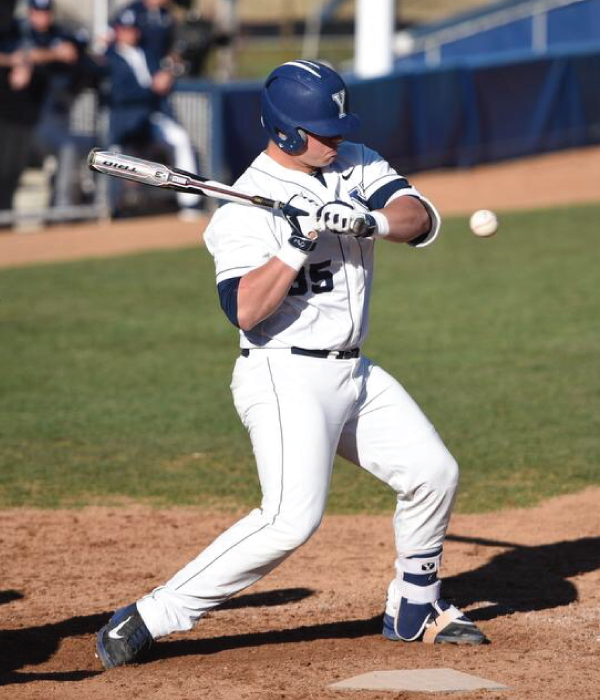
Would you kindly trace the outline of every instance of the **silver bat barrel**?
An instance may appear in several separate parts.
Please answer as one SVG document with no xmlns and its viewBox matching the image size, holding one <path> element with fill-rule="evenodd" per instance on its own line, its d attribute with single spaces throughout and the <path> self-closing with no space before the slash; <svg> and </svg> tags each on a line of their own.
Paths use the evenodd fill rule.
<svg viewBox="0 0 600 700">
<path fill-rule="evenodd" d="M 230 186 L 162 164 L 122 154 L 95 148 L 88 155 L 88 166 L 91 170 L 111 176 L 132 180 L 143 184 L 186 192 L 195 192 L 207 196 L 252 206 L 256 206 L 282 212 L 286 215 L 305 215 L 309 213 L 288 204 L 259 195 L 254 195 L 237 190 Z"/>
<path fill-rule="evenodd" d="M 91 169 L 101 173 L 135 181 L 149 185 L 162 187 L 169 186 L 169 169 L 164 165 L 129 156 L 123 156 L 118 153 L 93 149 L 88 156 L 88 165 Z"/>
</svg>

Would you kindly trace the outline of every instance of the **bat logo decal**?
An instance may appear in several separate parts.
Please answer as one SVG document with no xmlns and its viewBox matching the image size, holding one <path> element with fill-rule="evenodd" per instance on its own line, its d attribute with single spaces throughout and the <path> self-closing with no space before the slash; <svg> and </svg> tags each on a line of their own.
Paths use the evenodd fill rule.
<svg viewBox="0 0 600 700">
<path fill-rule="evenodd" d="M 119 162 L 104 161 L 103 165 L 110 168 L 110 167 L 129 172 L 136 173 L 138 169 L 131 165 Z"/>
</svg>

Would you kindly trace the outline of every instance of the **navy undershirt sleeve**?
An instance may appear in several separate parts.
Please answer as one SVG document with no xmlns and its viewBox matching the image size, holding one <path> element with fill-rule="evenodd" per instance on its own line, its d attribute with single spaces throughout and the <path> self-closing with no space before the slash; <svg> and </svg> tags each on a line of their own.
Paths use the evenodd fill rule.
<svg viewBox="0 0 600 700">
<path fill-rule="evenodd" d="M 402 189 L 411 187 L 405 178 L 397 178 L 378 189 L 372 194 L 367 203 L 370 211 L 381 209 L 385 206 L 390 197 L 396 192 Z"/>
<path fill-rule="evenodd" d="M 217 288 L 221 307 L 232 324 L 239 328 L 238 317 L 237 295 L 241 277 L 235 277 L 223 281 L 217 284 Z"/>
</svg>

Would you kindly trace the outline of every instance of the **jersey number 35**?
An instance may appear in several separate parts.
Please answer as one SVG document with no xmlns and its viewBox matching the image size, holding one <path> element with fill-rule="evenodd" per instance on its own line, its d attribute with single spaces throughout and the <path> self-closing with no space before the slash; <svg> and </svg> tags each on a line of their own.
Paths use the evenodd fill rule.
<svg viewBox="0 0 600 700">
<path fill-rule="evenodd" d="M 308 292 L 310 282 L 310 290 L 315 294 L 319 294 L 331 291 L 333 288 L 333 276 L 331 270 L 327 269 L 331 265 L 331 260 L 327 260 L 321 262 L 311 264 L 308 268 L 301 268 L 294 282 L 290 288 L 288 296 L 302 296 Z"/>
</svg>

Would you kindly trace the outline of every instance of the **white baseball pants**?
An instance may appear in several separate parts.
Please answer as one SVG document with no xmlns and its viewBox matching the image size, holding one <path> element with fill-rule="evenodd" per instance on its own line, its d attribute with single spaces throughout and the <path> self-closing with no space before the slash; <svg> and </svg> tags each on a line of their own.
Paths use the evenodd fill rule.
<svg viewBox="0 0 600 700">
<path fill-rule="evenodd" d="M 205 613 L 266 575 L 312 535 L 320 524 L 326 505 L 335 451 L 389 485 L 396 492 L 395 538 L 398 557 L 427 552 L 442 547 L 458 483 L 458 466 L 421 410 L 398 382 L 364 356 L 356 359 L 323 359 L 289 354 L 289 350 L 253 350 L 248 357 L 240 357 L 234 368 L 232 388 L 236 408 L 251 437 L 263 496 L 261 506 L 227 530 L 169 581 L 138 601 L 138 610 L 154 638 L 189 629 Z"/>
</svg>

